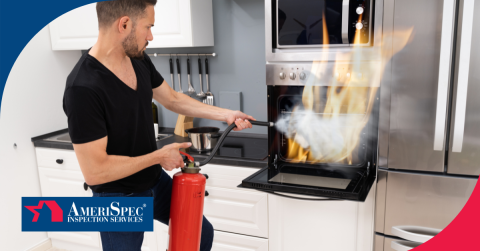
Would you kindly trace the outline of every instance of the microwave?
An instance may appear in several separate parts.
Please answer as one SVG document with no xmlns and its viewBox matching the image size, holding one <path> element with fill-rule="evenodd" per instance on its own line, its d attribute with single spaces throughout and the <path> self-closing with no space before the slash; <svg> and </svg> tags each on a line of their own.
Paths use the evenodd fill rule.
<svg viewBox="0 0 480 251">
<path fill-rule="evenodd" d="M 348 52 L 360 47 L 368 55 L 365 60 L 380 60 L 380 54 L 377 45 L 381 44 L 382 29 L 383 1 L 379 0 L 271 0 L 265 1 L 266 41 L 266 50 L 267 62 L 298 61 L 314 61 L 327 59 L 331 61 L 341 60 L 342 53 Z"/>
</svg>

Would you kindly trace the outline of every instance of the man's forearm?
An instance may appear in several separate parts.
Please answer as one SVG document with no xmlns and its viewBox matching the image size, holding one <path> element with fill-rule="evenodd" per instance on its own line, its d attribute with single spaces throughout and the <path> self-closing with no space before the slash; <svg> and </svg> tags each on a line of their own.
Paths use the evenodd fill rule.
<svg viewBox="0 0 480 251">
<path fill-rule="evenodd" d="M 105 183 L 121 179 L 127 177 L 144 169 L 151 166 L 159 163 L 158 154 L 153 154 L 156 152 L 136 157 L 132 157 L 112 155 L 107 155 L 102 162 L 98 163 L 96 167 L 89 171 L 91 174 L 89 178 L 86 182 L 89 185 L 96 185 Z"/>
</svg>

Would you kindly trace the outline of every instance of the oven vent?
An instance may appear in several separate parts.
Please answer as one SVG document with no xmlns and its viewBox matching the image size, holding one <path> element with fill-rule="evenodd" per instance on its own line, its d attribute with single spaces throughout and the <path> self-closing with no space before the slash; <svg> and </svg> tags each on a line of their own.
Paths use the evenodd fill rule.
<svg viewBox="0 0 480 251">
<path fill-rule="evenodd" d="M 260 184 L 256 184 L 255 183 L 251 184 L 252 187 L 262 189 L 272 189 L 272 186 Z"/>
</svg>

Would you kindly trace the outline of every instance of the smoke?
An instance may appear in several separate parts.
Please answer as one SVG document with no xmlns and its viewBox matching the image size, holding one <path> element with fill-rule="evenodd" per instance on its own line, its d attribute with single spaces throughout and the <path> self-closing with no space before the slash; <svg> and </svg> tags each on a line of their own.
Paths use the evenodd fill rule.
<svg viewBox="0 0 480 251">
<path fill-rule="evenodd" d="M 305 110 L 297 106 L 291 114 L 281 116 L 275 125 L 277 130 L 282 133 L 288 138 L 293 140 L 305 149 L 309 149 L 311 157 L 316 160 L 325 159 L 330 159 L 330 156 L 341 156 L 346 147 L 347 136 L 346 131 L 347 125 L 351 130 L 353 120 L 355 120 L 357 115 L 345 115 L 332 118 L 325 118 L 311 110 Z"/>
</svg>

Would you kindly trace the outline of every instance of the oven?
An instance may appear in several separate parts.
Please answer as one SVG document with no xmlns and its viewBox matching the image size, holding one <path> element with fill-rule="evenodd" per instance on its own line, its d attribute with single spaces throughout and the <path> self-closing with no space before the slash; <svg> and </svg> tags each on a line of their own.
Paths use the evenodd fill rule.
<svg viewBox="0 0 480 251">
<path fill-rule="evenodd" d="M 362 76 L 361 72 L 351 63 L 321 62 L 304 62 L 293 64 L 279 63 L 267 65 L 267 84 L 268 120 L 276 124 L 268 130 L 269 145 L 268 166 L 244 180 L 240 186 L 272 192 L 281 192 L 360 201 L 364 201 L 376 177 L 379 92 L 379 85 L 372 86 L 366 75 Z M 323 72 L 323 76 L 318 77 L 318 71 Z"/>
</svg>

